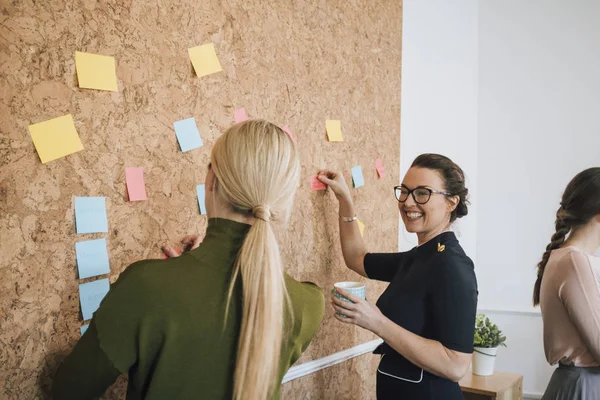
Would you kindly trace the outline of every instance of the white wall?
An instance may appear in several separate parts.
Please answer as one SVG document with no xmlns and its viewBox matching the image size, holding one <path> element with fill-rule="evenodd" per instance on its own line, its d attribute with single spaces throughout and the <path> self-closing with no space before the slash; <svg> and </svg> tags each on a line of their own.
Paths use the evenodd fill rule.
<svg viewBox="0 0 600 400">
<path fill-rule="evenodd" d="M 545 0 L 486 2 L 471 0 L 404 0 L 401 142 L 401 177 L 405 173 L 414 157 L 423 152 L 439 152 L 455 160 L 467 173 L 473 202 L 472 213 L 458 226 L 461 242 L 476 264 L 480 293 L 480 311 L 486 312 L 507 334 L 509 348 L 499 351 L 497 370 L 520 372 L 524 375 L 524 393 L 531 398 L 538 398 L 544 390 L 553 368 L 546 364 L 543 353 L 541 319 L 538 310 L 531 307 L 531 291 L 535 276 L 535 267 L 552 233 L 553 219 L 561 193 L 571 177 L 584 168 L 600 165 L 600 35 L 600 2 L 583 0 Z M 416 239 L 401 229 L 399 240 L 400 250 L 408 249 L 416 244 Z"/>
<path fill-rule="evenodd" d="M 533 1 L 505 0 L 501 2 L 480 2 L 479 9 L 479 83 L 477 265 L 481 307 L 505 312 L 492 317 L 503 324 L 509 339 L 509 348 L 501 352 L 498 362 L 500 368 L 525 373 L 525 391 L 543 393 L 552 368 L 546 365 L 543 352 L 539 312 L 532 313 L 531 297 L 535 274 L 535 268 L 553 232 L 554 218 L 564 187 L 576 173 L 588 167 L 600 165 L 600 23 L 600 3 L 595 1 L 537 0 Z"/>
<path fill-rule="evenodd" d="M 469 215 L 458 222 L 455 227 L 460 241 L 470 258 L 476 258 L 477 170 L 477 30 L 478 26 L 477 0 L 404 0 L 403 9 L 402 98 L 400 173 L 402 178 L 417 155 L 428 152 L 438 153 L 448 156 L 462 168 L 467 176 L 467 186 L 471 193 L 472 206 L 469 211 Z M 401 223 L 399 245 L 401 250 L 408 250 L 417 244 L 416 237 L 406 231 Z"/>
</svg>

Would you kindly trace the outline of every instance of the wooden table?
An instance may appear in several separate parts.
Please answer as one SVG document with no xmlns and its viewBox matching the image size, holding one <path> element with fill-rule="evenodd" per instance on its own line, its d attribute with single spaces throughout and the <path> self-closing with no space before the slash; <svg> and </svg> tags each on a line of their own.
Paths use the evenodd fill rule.
<svg viewBox="0 0 600 400">
<path fill-rule="evenodd" d="M 472 374 L 470 370 L 464 378 L 460 380 L 459 384 L 466 400 L 522 400 L 522 382 L 523 376 L 518 374 L 497 372 L 490 376 L 480 376 Z"/>
</svg>

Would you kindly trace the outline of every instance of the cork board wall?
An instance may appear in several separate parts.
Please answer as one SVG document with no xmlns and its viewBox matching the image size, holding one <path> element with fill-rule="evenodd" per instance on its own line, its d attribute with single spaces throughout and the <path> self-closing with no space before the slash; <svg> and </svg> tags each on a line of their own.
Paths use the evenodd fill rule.
<svg viewBox="0 0 600 400">
<path fill-rule="evenodd" d="M 70 1 L 0 0 L 0 399 L 29 399 L 47 395 L 56 366 L 80 336 L 81 319 L 77 284 L 97 279 L 78 280 L 75 257 L 75 241 L 107 238 L 112 282 L 132 261 L 161 257 L 160 245 L 177 242 L 186 234 L 205 231 L 207 218 L 199 214 L 195 189 L 204 179 L 211 149 L 217 137 L 233 123 L 234 110 L 244 106 L 250 116 L 288 125 L 296 136 L 303 172 L 289 229 L 281 234 L 281 247 L 287 271 L 298 280 L 312 280 L 328 292 L 334 282 L 358 278 L 344 267 L 338 237 L 337 206 L 331 192 L 311 192 L 309 176 L 326 167 L 342 170 L 350 183 L 350 168 L 361 164 L 366 185 L 352 190 L 360 219 L 366 224 L 365 239 L 371 251 L 396 251 L 399 223 L 391 186 L 398 182 L 400 109 L 401 3 L 397 0 L 371 1 L 348 0 L 306 1 L 275 0 L 183 1 L 168 0 Z M 42 165 L 28 131 L 28 125 L 71 113 L 85 150 Z M 321 328 L 300 362 L 316 359 L 375 338 L 366 331 L 336 322 L 329 306 Z M 118 92 L 79 89 L 75 69 L 75 51 L 115 56 Z M 106 196 L 109 233 L 76 235 L 73 196 Z M 333 398 L 337 376 L 290 382 L 284 391 L 285 398 Z M 188 57 L 187 48 L 213 42 L 224 72 L 197 78 Z M 184 153 L 179 150 L 172 122 L 191 117 L 196 119 L 205 147 Z M 144 167 L 148 201 L 128 202 L 125 181 L 125 167 Z M 325 119 L 341 119 L 344 143 L 328 143 L 325 134 Z M 106 393 L 105 398 L 124 398 L 124 378 Z M 388 171 L 383 179 L 376 178 L 375 161 L 380 156 Z M 368 282 L 368 297 L 375 300 L 384 286 Z M 314 385 L 328 385 L 316 393 Z"/>
</svg>

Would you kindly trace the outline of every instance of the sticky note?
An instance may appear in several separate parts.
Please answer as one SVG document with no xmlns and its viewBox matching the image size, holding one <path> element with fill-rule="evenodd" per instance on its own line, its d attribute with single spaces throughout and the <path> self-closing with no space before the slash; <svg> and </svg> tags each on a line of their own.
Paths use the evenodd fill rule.
<svg viewBox="0 0 600 400">
<path fill-rule="evenodd" d="M 93 314 L 98 308 L 102 300 L 108 292 L 110 287 L 109 280 L 108 278 L 102 279 L 82 284 L 79 285 L 79 292 L 82 315 L 84 320 L 88 320 L 92 318 Z"/>
<path fill-rule="evenodd" d="M 76 52 L 75 57 L 76 71 L 80 88 L 93 89 L 111 91 L 117 91 L 117 84 L 115 60 L 114 57 L 82 52 Z"/>
<path fill-rule="evenodd" d="M 312 177 L 311 175 L 311 189 L 314 191 L 322 190 L 326 190 L 327 186 L 326 184 L 322 182 L 318 179 L 317 175 L 313 175 Z"/>
<path fill-rule="evenodd" d="M 222 71 L 221 66 L 216 54 L 215 48 L 213 43 L 206 44 L 188 49 L 189 56 L 195 71 L 198 77 L 201 77 Z"/>
<path fill-rule="evenodd" d="M 71 114 L 67 115 L 28 126 L 34 145 L 43 164 L 84 149 L 76 129 Z"/>
<path fill-rule="evenodd" d="M 360 165 L 352 168 L 352 177 L 354 185 L 355 189 L 364 185 L 364 180 L 361 167 Z"/>
<path fill-rule="evenodd" d="M 74 203 L 75 205 L 75 209 L 76 229 L 78 234 L 108 232 L 108 225 L 106 212 L 105 197 L 75 197 Z"/>
<path fill-rule="evenodd" d="M 205 186 L 206 185 L 202 184 L 201 185 L 197 185 L 197 192 L 198 202 L 200 210 L 200 214 L 205 215 L 203 214 L 207 214 L 205 203 Z"/>
<path fill-rule="evenodd" d="M 106 241 L 103 237 L 102 239 L 93 240 L 78 242 L 75 243 L 76 249 L 76 257 L 79 274 L 79 279 L 81 279 L 110 273 L 110 269 Z"/>
<path fill-rule="evenodd" d="M 80 333 L 82 337 L 83 335 L 87 330 L 89 326 L 89 324 L 87 324 L 80 327 Z"/>
<path fill-rule="evenodd" d="M 283 131 L 287 133 L 295 145 L 296 145 L 296 139 L 295 137 L 289 128 L 288 125 L 284 125 L 282 129 Z"/>
<path fill-rule="evenodd" d="M 376 168 L 378 176 L 380 179 L 384 177 L 385 175 L 385 169 L 382 161 L 379 157 L 376 161 Z"/>
<path fill-rule="evenodd" d="M 357 222 L 361 236 L 364 237 L 364 231 L 365 227 L 363 223 L 358 219 L 357 218 Z"/>
<path fill-rule="evenodd" d="M 341 121 L 339 120 L 326 120 L 326 130 L 328 138 L 330 142 L 342 142 L 343 140 L 341 129 Z"/>
<path fill-rule="evenodd" d="M 126 183 L 128 192 L 128 196 L 130 201 L 140 201 L 147 200 L 143 172 L 143 168 L 129 167 L 125 170 L 126 178 Z"/>
<path fill-rule="evenodd" d="M 239 123 L 248 120 L 248 117 L 245 108 L 239 108 L 241 109 L 236 109 L 234 113 L 235 123 Z"/>
<path fill-rule="evenodd" d="M 202 140 L 194 118 L 193 117 L 187 119 L 181 120 L 174 123 L 174 127 L 179 144 L 182 152 L 186 152 L 193 149 L 204 146 Z"/>
</svg>

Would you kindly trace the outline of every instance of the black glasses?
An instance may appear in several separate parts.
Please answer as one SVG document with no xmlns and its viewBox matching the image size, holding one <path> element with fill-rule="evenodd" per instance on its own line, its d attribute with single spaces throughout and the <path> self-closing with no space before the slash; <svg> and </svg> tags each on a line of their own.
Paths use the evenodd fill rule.
<svg viewBox="0 0 600 400">
<path fill-rule="evenodd" d="M 415 188 L 411 190 L 403 186 L 395 186 L 394 189 L 396 199 L 400 202 L 405 202 L 411 194 L 416 204 L 424 204 L 428 202 L 432 194 L 440 194 L 446 196 L 451 196 L 451 194 L 446 192 L 439 191 L 425 187 L 421 186 Z"/>
</svg>

